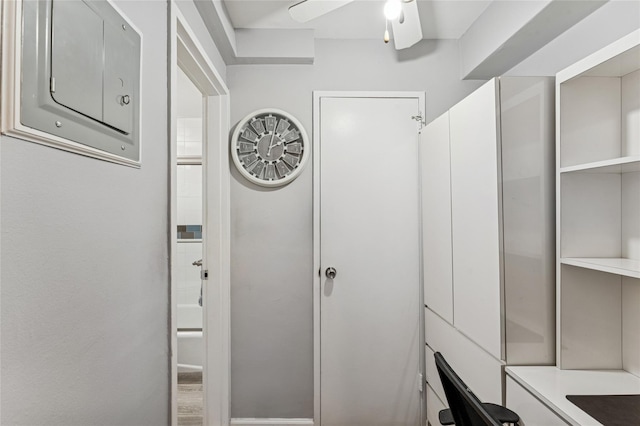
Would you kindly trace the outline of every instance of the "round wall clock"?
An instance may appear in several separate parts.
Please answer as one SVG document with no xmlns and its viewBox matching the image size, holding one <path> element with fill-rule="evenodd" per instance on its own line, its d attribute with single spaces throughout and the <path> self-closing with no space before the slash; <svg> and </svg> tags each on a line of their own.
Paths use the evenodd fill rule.
<svg viewBox="0 0 640 426">
<path fill-rule="evenodd" d="M 310 147 L 306 133 L 299 121 L 289 114 L 281 110 L 273 109 L 263 109 L 251 113 L 238 123 L 231 140 L 231 152 L 234 163 L 243 176 L 252 182 L 262 186 L 272 187 L 284 185 L 290 182 L 298 176 L 304 167 L 310 154 Z"/>
</svg>

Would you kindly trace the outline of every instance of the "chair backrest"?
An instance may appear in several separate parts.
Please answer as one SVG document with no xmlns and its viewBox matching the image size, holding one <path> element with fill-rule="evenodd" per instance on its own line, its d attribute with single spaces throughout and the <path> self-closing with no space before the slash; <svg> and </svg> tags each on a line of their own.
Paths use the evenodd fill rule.
<svg viewBox="0 0 640 426">
<path fill-rule="evenodd" d="M 501 426 L 501 423 L 491 416 L 491 415 L 483 406 L 481 402 L 466 385 L 450 366 L 439 351 L 434 354 L 436 365 L 454 421 L 456 426 Z"/>
</svg>

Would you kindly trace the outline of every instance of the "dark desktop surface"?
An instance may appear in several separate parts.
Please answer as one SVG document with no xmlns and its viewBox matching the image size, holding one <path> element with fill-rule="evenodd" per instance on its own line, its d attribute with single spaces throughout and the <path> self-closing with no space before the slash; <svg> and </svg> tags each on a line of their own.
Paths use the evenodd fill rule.
<svg viewBox="0 0 640 426">
<path fill-rule="evenodd" d="M 633 425 L 640 426 L 640 394 L 636 395 L 566 395 L 568 400 L 605 426 L 629 426 Z"/>
</svg>

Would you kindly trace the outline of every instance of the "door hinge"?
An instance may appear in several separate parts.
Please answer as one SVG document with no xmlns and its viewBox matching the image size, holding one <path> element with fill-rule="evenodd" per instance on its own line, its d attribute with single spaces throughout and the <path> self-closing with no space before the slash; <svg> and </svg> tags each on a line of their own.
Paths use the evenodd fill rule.
<svg viewBox="0 0 640 426">
<path fill-rule="evenodd" d="M 51 93 L 55 93 L 56 89 L 55 84 L 55 77 L 51 77 L 50 80 L 50 91 Z"/>
<path fill-rule="evenodd" d="M 201 278 L 201 280 L 208 280 L 208 270 L 201 270 L 200 274 Z"/>
<path fill-rule="evenodd" d="M 411 116 L 411 117 L 414 121 L 418 122 L 419 126 L 419 134 L 425 125 L 426 127 L 426 122 L 424 118 L 423 113 L 419 111 L 417 115 Z"/>
<path fill-rule="evenodd" d="M 422 393 L 424 389 L 424 383 L 423 385 L 424 379 L 423 375 L 422 373 L 418 373 L 418 391 Z"/>
</svg>

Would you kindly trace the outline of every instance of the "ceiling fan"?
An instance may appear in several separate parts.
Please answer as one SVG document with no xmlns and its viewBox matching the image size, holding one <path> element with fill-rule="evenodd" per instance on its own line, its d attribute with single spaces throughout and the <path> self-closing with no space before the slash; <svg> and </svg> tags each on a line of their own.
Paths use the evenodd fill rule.
<svg viewBox="0 0 640 426">
<path fill-rule="evenodd" d="M 391 22 L 394 38 L 394 43 L 396 50 L 405 49 L 412 46 L 421 40 L 423 36 L 417 5 L 418 0 L 387 0 L 384 7 L 384 12 L 386 19 L 386 26 L 384 36 L 385 43 L 389 41 L 388 23 Z M 288 8 L 292 18 L 298 22 L 304 23 L 319 17 L 348 4 L 355 0 L 304 0 Z"/>
</svg>

